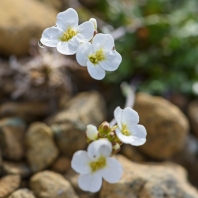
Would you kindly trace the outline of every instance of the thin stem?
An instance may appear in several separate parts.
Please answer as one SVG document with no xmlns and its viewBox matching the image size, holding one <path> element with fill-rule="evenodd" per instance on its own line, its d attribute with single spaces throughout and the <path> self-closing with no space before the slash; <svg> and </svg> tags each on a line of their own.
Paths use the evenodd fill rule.
<svg viewBox="0 0 198 198">
<path fill-rule="evenodd" d="M 135 99 L 135 87 L 131 85 L 130 85 L 126 82 L 122 82 L 120 88 L 121 86 L 122 94 L 126 97 L 125 108 L 127 107 L 131 107 L 131 109 L 134 105 Z M 113 127 L 116 123 L 115 117 L 110 123 L 110 126 Z"/>
</svg>

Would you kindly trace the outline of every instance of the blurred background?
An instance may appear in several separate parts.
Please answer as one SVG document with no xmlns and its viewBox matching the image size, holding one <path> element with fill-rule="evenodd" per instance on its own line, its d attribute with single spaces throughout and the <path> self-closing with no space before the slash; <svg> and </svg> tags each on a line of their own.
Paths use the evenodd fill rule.
<svg viewBox="0 0 198 198">
<path fill-rule="evenodd" d="M 119 85 L 124 81 L 135 87 L 138 92 L 134 107 L 140 115 L 140 123 L 146 127 L 148 134 L 148 140 L 145 145 L 137 148 L 133 147 L 123 146 L 121 153 L 130 160 L 140 163 L 158 163 L 163 167 L 169 167 L 181 165 L 185 168 L 186 174 L 181 180 L 173 176 L 175 184 L 172 191 L 166 190 L 155 196 L 162 198 L 168 197 L 183 198 L 198 197 L 197 187 L 198 187 L 198 102 L 198 4 L 198 0 L 66 0 L 0 0 L 0 119 L 1 175 L 0 186 L 3 179 L 8 176 L 19 175 L 18 186 L 6 193 L 0 191 L 1 197 L 6 197 L 20 187 L 30 187 L 39 198 L 39 192 L 34 191 L 34 182 L 28 180 L 34 173 L 47 169 L 60 173 L 66 177 L 72 184 L 79 197 L 108 197 L 113 191 L 104 188 L 100 194 L 96 195 L 83 193 L 79 190 L 70 173 L 70 158 L 75 151 L 86 147 L 86 142 L 82 133 L 86 128 L 86 124 L 94 124 L 98 126 L 105 120 L 110 121 L 113 117 L 113 111 L 118 106 L 124 107 L 125 100 Z M 97 19 L 99 32 L 111 34 L 114 38 L 116 49 L 122 56 L 123 60 L 119 68 L 114 72 L 108 72 L 103 81 L 96 81 L 89 76 L 87 69 L 78 65 L 74 56 L 65 56 L 58 53 L 55 49 L 37 46 L 42 33 L 45 28 L 55 25 L 57 14 L 70 7 L 75 8 L 79 15 L 80 23 L 93 18 Z M 142 198 L 155 198 L 149 188 L 136 195 Z M 169 178 L 162 176 L 162 186 L 168 186 Z M 184 182 L 185 177 L 185 188 L 180 186 L 180 181 Z M 73 148 L 65 146 L 73 141 Z M 50 141 L 48 129 L 52 135 Z M 164 162 L 173 164 L 164 166 Z M 41 138 L 39 131 L 43 131 Z M 175 175 L 182 175 L 179 171 Z M 38 144 L 35 149 L 35 140 Z M 42 154 L 41 150 L 46 150 Z M 154 173 L 157 169 L 153 168 Z"/>
</svg>

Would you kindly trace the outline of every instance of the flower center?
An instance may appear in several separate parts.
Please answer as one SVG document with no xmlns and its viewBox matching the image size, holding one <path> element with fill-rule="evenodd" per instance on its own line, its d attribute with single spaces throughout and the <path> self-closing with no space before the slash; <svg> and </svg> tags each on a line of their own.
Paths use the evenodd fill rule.
<svg viewBox="0 0 198 198">
<path fill-rule="evenodd" d="M 72 38 L 77 34 L 77 32 L 73 30 L 70 28 L 65 32 L 64 33 L 60 39 L 61 41 L 66 42 L 70 40 Z"/>
<path fill-rule="evenodd" d="M 125 136 L 130 136 L 131 134 L 129 130 L 128 129 L 127 125 L 123 124 L 122 125 L 122 131 L 121 129 L 122 134 L 127 135 Z"/>
<path fill-rule="evenodd" d="M 106 158 L 102 156 L 96 161 L 94 161 L 90 163 L 90 165 L 92 172 L 94 172 L 105 167 L 106 165 Z"/>
<path fill-rule="evenodd" d="M 97 51 L 93 54 L 89 56 L 89 60 L 94 64 L 96 64 L 101 61 L 105 59 L 104 53 L 102 49 L 101 49 Z"/>
</svg>

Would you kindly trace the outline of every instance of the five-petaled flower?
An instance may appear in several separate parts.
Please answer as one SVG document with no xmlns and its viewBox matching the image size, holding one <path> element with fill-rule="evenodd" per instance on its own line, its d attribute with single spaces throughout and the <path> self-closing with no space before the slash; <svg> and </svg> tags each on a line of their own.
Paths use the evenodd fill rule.
<svg viewBox="0 0 198 198">
<path fill-rule="evenodd" d="M 71 165 L 74 170 L 80 174 L 78 181 L 79 187 L 85 191 L 95 192 L 99 191 L 102 185 L 102 178 L 103 178 L 110 183 L 115 183 L 119 181 L 122 175 L 122 167 L 120 163 L 114 158 L 110 157 L 112 152 L 112 146 L 110 142 L 106 139 L 101 139 L 93 142 L 88 146 L 88 148 L 87 152 L 85 151 L 77 151 L 74 155 L 71 162 Z"/>
<path fill-rule="evenodd" d="M 136 146 L 143 145 L 146 141 L 146 134 L 147 134 L 146 130 L 144 126 L 138 124 L 139 120 L 139 116 L 137 112 L 132 109 L 133 108 L 128 107 L 123 110 L 119 107 L 117 107 L 114 112 L 114 116 L 117 123 L 117 127 L 115 130 L 117 137 L 124 143 L 130 144 Z"/>
<path fill-rule="evenodd" d="M 103 34 L 99 33 L 101 34 L 95 34 L 97 35 L 93 38 L 92 43 L 88 42 L 84 42 L 79 48 L 76 54 L 76 58 L 78 63 L 82 66 L 87 66 L 89 74 L 90 74 L 92 78 L 99 80 L 103 79 L 105 76 L 105 70 L 108 71 L 115 71 L 119 66 L 122 60 L 121 56 L 117 51 L 113 49 L 114 47 L 114 40 L 112 36 L 108 34 Z"/>
<path fill-rule="evenodd" d="M 84 42 L 90 41 L 93 37 L 94 33 L 94 27 L 93 23 L 89 21 L 85 22 L 78 26 L 78 21 L 79 21 L 77 12 L 74 9 L 70 8 L 63 12 L 60 12 L 57 16 L 56 26 L 45 29 L 42 35 L 41 42 L 43 44 L 49 47 L 57 47 L 57 50 L 61 53 L 67 55 L 71 55 L 76 53 L 81 43 Z"/>
</svg>

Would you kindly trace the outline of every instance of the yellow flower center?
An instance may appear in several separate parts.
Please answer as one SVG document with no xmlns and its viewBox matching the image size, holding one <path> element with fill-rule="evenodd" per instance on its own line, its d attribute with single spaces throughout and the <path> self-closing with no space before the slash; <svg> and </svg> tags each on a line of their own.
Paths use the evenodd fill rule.
<svg viewBox="0 0 198 198">
<path fill-rule="evenodd" d="M 94 172 L 105 167 L 106 165 L 106 158 L 102 156 L 96 161 L 90 162 L 90 166 L 93 173 Z"/>
<path fill-rule="evenodd" d="M 60 39 L 61 41 L 66 42 L 70 40 L 72 38 L 77 34 L 77 32 L 73 30 L 70 28 L 65 32 L 64 33 Z"/>
<path fill-rule="evenodd" d="M 127 125 L 123 124 L 122 125 L 122 131 L 121 129 L 122 134 L 127 135 L 125 136 L 130 136 L 131 134 L 127 127 Z"/>
<path fill-rule="evenodd" d="M 89 56 L 89 60 L 94 64 L 96 64 L 101 61 L 104 60 L 105 60 L 105 58 L 104 53 L 102 49 L 100 49 L 93 54 Z"/>
</svg>

